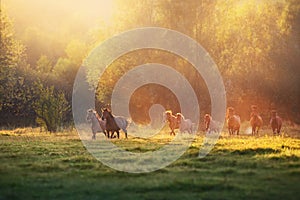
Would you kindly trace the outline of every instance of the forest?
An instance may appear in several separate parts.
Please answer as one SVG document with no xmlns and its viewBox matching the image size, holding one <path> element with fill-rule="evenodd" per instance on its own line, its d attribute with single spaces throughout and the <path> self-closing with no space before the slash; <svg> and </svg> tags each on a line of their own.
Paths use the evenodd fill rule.
<svg viewBox="0 0 300 200">
<path fill-rule="evenodd" d="M 0 127 L 13 127 L 40 126 L 53 133 L 73 125 L 71 108 L 73 85 L 78 69 L 83 65 L 85 59 L 93 49 L 107 39 L 126 30 L 143 27 L 161 27 L 175 30 L 189 36 L 201 44 L 214 60 L 222 76 L 226 91 L 227 105 L 235 107 L 244 122 L 249 120 L 250 106 L 254 104 L 258 105 L 262 116 L 268 119 L 270 115 L 270 110 L 275 109 L 284 120 L 292 124 L 300 122 L 300 1 L 296 0 L 192 0 L 128 0 L 98 1 L 94 0 L 80 1 L 65 0 L 61 1 L 17 0 L 1 0 L 0 41 Z M 114 61 L 105 72 L 105 80 L 101 79 L 96 89 L 96 109 L 110 103 L 112 90 L 118 79 L 127 71 L 140 64 L 154 62 L 171 66 L 186 77 L 194 89 L 200 102 L 200 108 L 205 112 L 210 112 L 210 101 L 207 89 L 202 77 L 194 74 L 191 64 L 179 56 L 152 48 L 130 52 Z M 171 93 L 164 88 L 156 85 L 145 85 L 137 90 L 131 100 L 130 105 L 133 120 L 145 124 L 150 118 L 146 115 L 137 115 L 137 113 L 146 113 L 151 105 L 158 102 L 168 108 L 178 109 L 178 104 Z M 93 71 L 88 71 L 88 79 L 98 80 Z"/>
</svg>

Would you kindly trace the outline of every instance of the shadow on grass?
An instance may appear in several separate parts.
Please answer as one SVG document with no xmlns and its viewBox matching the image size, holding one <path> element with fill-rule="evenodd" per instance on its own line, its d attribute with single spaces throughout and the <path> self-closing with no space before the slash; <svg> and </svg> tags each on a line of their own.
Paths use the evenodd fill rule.
<svg viewBox="0 0 300 200">
<path fill-rule="evenodd" d="M 259 154 L 260 155 L 264 154 L 279 153 L 281 152 L 281 150 L 269 148 L 249 148 L 251 149 L 235 150 L 230 152 L 230 153 L 240 155 L 255 155 Z"/>
<path fill-rule="evenodd" d="M 214 182 L 216 183 L 210 182 L 201 182 L 195 183 L 195 182 L 191 180 L 189 181 L 178 181 L 164 185 L 164 186 L 161 185 L 156 187 L 146 188 L 135 188 L 134 187 L 135 192 L 141 193 L 154 192 L 173 191 L 180 191 L 199 192 L 216 191 L 233 190 L 238 191 L 240 188 L 231 184 L 224 182 Z M 129 188 L 129 189 L 133 189 L 134 188 Z"/>
</svg>

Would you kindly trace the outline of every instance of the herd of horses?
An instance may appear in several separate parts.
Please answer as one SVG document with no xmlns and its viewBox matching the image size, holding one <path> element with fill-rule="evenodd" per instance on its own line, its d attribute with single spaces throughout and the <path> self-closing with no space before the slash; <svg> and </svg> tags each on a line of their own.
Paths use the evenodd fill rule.
<svg viewBox="0 0 300 200">
<path fill-rule="evenodd" d="M 114 133 L 116 132 L 117 133 L 117 137 L 119 138 L 120 130 L 124 131 L 125 137 L 126 138 L 128 138 L 127 133 L 127 128 L 129 124 L 129 122 L 125 117 L 119 116 L 113 116 L 109 108 L 106 108 L 102 109 L 102 117 L 100 117 L 96 111 L 90 108 L 87 112 L 87 118 L 86 116 L 87 121 L 92 123 L 92 132 L 93 134 L 92 139 L 96 139 L 96 133 L 99 132 L 103 132 L 107 138 L 114 138 Z"/>
<path fill-rule="evenodd" d="M 235 134 L 239 135 L 240 130 L 241 122 L 240 116 L 235 113 L 235 109 L 233 107 L 229 107 L 228 109 L 227 107 L 226 117 L 226 121 L 228 129 L 229 134 L 231 135 Z M 253 136 L 258 134 L 259 131 L 263 124 L 263 120 L 258 111 L 256 105 L 252 105 L 251 108 L 250 120 L 250 124 L 252 128 L 251 132 Z M 274 135 L 279 134 L 280 134 L 281 129 L 282 125 L 282 120 L 278 115 L 276 110 L 272 110 L 271 115 L 270 124 Z M 206 114 L 204 118 L 205 126 L 205 130 L 211 132 L 219 132 L 220 130 L 220 124 L 215 121 L 212 118 L 209 114 Z"/>
<path fill-rule="evenodd" d="M 119 116 L 114 116 L 109 108 L 103 108 L 101 114 L 101 118 L 95 110 L 91 109 L 88 110 L 86 120 L 92 124 L 92 132 L 93 134 L 92 139 L 96 139 L 96 132 L 103 132 L 107 138 L 111 138 L 120 137 L 120 129 L 124 132 L 126 138 L 128 138 L 127 129 L 129 122 L 125 117 Z M 168 123 L 170 130 L 171 130 L 170 135 L 175 135 L 175 131 L 177 128 L 181 132 L 187 132 L 191 134 L 193 131 L 193 125 L 194 125 L 190 119 L 186 119 L 181 113 L 174 114 L 169 110 L 164 112 L 164 121 Z M 240 132 L 241 122 L 240 116 L 235 113 L 235 109 L 232 107 L 228 107 L 226 114 L 226 121 L 228 129 L 229 135 L 239 135 Z M 263 124 L 263 120 L 258 111 L 256 105 L 252 105 L 251 108 L 250 120 L 250 124 L 252 128 L 252 135 L 258 135 L 258 133 Z M 220 132 L 222 128 L 222 124 L 212 119 L 212 118 L 209 114 L 205 114 L 204 118 L 205 130 L 207 133 Z M 278 115 L 276 110 L 272 110 L 271 115 L 270 124 L 274 135 L 280 133 L 282 125 L 282 119 Z M 114 135 L 116 132 L 117 136 Z"/>
</svg>

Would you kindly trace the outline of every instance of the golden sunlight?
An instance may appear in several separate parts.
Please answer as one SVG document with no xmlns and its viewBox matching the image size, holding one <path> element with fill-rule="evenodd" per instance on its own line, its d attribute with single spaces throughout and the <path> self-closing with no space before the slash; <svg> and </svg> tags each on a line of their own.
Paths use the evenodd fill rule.
<svg viewBox="0 0 300 200">
<path fill-rule="evenodd" d="M 114 10 L 114 0 L 88 0 L 84 1 L 80 0 L 63 0 L 59 1 L 47 0 L 39 1 L 41 0 L 28 0 L 24 1 L 20 0 L 3 0 L 4 5 L 6 5 L 13 16 L 20 15 L 25 15 L 27 16 L 25 20 L 34 22 L 37 21 L 47 21 L 51 23 L 53 22 L 58 22 L 62 20 L 66 20 L 65 17 L 68 18 L 75 15 L 80 16 L 89 21 L 89 23 L 93 23 L 95 20 L 103 22 L 108 26 L 112 21 L 112 17 Z"/>
</svg>

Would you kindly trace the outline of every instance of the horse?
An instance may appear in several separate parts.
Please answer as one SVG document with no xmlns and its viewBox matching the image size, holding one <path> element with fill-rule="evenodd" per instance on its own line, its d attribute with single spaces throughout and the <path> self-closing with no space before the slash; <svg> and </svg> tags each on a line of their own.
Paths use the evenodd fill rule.
<svg viewBox="0 0 300 200">
<path fill-rule="evenodd" d="M 233 135 L 236 131 L 237 135 L 239 135 L 240 125 L 240 117 L 237 115 L 232 115 L 234 116 L 230 116 L 227 120 L 227 123 L 230 136 L 231 135 Z"/>
<path fill-rule="evenodd" d="M 270 124 L 272 128 L 273 134 L 275 135 L 277 131 L 277 134 L 280 134 L 281 129 L 282 125 L 282 119 L 277 115 L 277 111 L 273 110 L 271 114 L 271 117 Z"/>
<path fill-rule="evenodd" d="M 204 118 L 205 130 L 205 131 L 210 133 L 213 132 L 220 132 L 220 124 L 214 120 L 212 118 L 209 114 L 205 114 Z"/>
<path fill-rule="evenodd" d="M 263 120 L 262 120 L 261 116 L 255 113 L 252 113 L 251 116 L 250 120 L 250 124 L 252 128 L 252 135 L 255 136 L 253 135 L 258 134 L 260 128 L 263 124 Z"/>
<path fill-rule="evenodd" d="M 174 130 L 177 129 L 179 129 L 179 124 L 177 118 L 177 117 L 172 114 L 172 111 L 168 110 L 170 111 L 165 111 L 165 115 L 166 119 L 168 122 L 169 126 L 171 130 L 170 135 L 175 135 L 175 134 Z"/>
<path fill-rule="evenodd" d="M 229 117 L 234 115 L 235 111 L 233 107 L 228 107 L 226 113 L 226 119 L 230 118 Z"/>
<path fill-rule="evenodd" d="M 102 119 L 105 120 L 106 120 L 106 131 L 108 135 L 108 137 L 113 138 L 114 132 L 118 133 L 117 134 L 118 139 L 119 137 L 119 132 L 121 128 L 125 134 L 126 139 L 128 138 L 127 133 L 127 128 L 129 124 L 129 123 L 126 118 L 125 118 L 121 116 L 113 116 L 111 112 L 108 108 L 104 108 L 102 111 Z M 111 133 L 111 136 L 108 134 Z"/>
<path fill-rule="evenodd" d="M 182 132 L 186 131 L 191 134 L 192 132 L 192 125 L 193 125 L 191 120 L 189 119 L 185 119 L 185 118 L 181 113 L 177 113 L 176 115 L 177 123 L 179 124 L 179 128 L 180 132 Z"/>
<path fill-rule="evenodd" d="M 86 120 L 90 123 L 92 123 L 92 132 L 93 134 L 92 139 L 96 139 L 96 133 L 99 132 L 103 132 L 106 136 L 106 121 L 101 119 L 95 110 L 91 109 L 90 109 L 86 111 L 88 112 L 87 113 Z"/>
<path fill-rule="evenodd" d="M 240 118 L 239 116 L 235 114 L 235 111 L 233 107 L 229 107 L 227 110 L 227 114 L 226 114 L 228 130 L 230 135 L 233 135 L 236 131 L 237 135 L 239 135 L 240 126 L 241 120 L 240 122 Z"/>
</svg>

